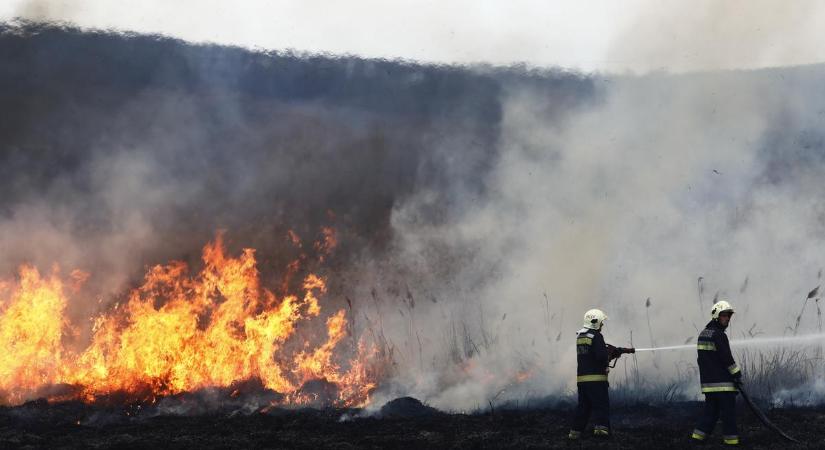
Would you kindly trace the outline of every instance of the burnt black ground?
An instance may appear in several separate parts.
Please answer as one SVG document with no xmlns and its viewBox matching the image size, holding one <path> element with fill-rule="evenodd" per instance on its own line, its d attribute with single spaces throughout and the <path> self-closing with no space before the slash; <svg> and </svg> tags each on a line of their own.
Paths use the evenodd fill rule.
<svg viewBox="0 0 825 450">
<path fill-rule="evenodd" d="M 342 416 L 358 415 L 356 410 L 273 410 L 266 413 L 236 414 L 223 412 L 190 416 L 161 416 L 147 417 L 136 408 L 98 408 L 76 403 L 51 404 L 33 402 L 19 407 L 0 409 L 0 448 L 294 448 L 305 449 L 328 448 L 344 449 L 357 448 L 488 448 L 492 449 L 567 448 L 694 448 L 688 438 L 699 403 L 676 403 L 667 407 L 642 406 L 613 408 L 614 436 L 610 442 L 601 442 L 586 437 L 576 444 L 565 440 L 569 412 L 566 408 L 500 411 L 477 414 L 446 414 L 431 412 L 414 417 L 368 418 L 341 420 Z M 740 410 L 740 432 L 746 448 L 825 448 L 825 409 L 795 408 L 768 411 L 768 415 L 791 435 L 806 441 L 806 445 L 789 445 L 760 424 L 749 411 Z M 720 448 L 718 429 L 711 442 L 702 448 Z"/>
</svg>

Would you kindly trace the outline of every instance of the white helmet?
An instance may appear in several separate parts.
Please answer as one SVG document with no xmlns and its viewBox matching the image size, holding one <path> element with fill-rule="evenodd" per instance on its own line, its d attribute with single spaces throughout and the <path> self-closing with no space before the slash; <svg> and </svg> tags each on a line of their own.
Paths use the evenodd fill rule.
<svg viewBox="0 0 825 450">
<path fill-rule="evenodd" d="M 714 304 L 711 311 L 711 315 L 713 320 L 718 320 L 720 313 L 724 312 L 735 313 L 732 306 L 728 301 L 722 300 Z"/>
<path fill-rule="evenodd" d="M 606 314 L 602 311 L 598 309 L 592 309 L 587 311 L 584 315 L 583 322 L 583 327 L 590 329 L 597 330 L 601 328 L 604 321 L 608 318 Z"/>
</svg>

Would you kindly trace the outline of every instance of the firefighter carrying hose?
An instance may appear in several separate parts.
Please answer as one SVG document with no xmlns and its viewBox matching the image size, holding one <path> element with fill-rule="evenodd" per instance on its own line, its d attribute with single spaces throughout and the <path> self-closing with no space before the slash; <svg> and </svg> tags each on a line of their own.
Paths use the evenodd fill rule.
<svg viewBox="0 0 825 450">
<path fill-rule="evenodd" d="M 602 328 L 607 317 L 604 312 L 598 309 L 591 309 L 584 314 L 583 328 L 577 332 L 576 348 L 577 352 L 577 378 L 578 404 L 568 438 L 574 440 L 580 438 L 581 434 L 585 427 L 592 412 L 594 419 L 594 436 L 600 438 L 608 438 L 610 434 L 608 385 L 607 377 L 609 362 L 624 353 L 633 353 L 635 349 L 619 348 L 606 344 L 601 333 Z"/>
<path fill-rule="evenodd" d="M 721 414 L 723 434 L 723 443 L 727 445 L 739 445 L 739 438 L 737 430 L 735 405 L 738 385 L 742 376 L 741 370 L 734 361 L 725 331 L 729 324 L 734 311 L 729 302 L 722 300 L 713 305 L 711 312 L 711 320 L 699 335 L 697 343 L 699 372 L 702 392 L 706 397 L 702 416 L 692 434 L 692 439 L 703 442 L 712 432 Z"/>
</svg>

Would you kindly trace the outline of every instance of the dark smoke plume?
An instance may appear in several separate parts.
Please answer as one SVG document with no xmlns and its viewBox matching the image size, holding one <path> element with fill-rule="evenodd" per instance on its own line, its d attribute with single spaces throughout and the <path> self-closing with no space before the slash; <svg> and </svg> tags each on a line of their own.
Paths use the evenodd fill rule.
<svg viewBox="0 0 825 450">
<path fill-rule="evenodd" d="M 118 275 L 140 275 L 143 265 L 173 258 L 197 258 L 200 246 L 219 229 L 227 229 L 233 242 L 277 255 L 287 228 L 311 237 L 322 225 L 333 225 L 342 233 L 343 264 L 362 249 L 383 252 L 391 238 L 390 212 L 416 191 L 429 190 L 436 194 L 431 207 L 421 211 L 422 223 L 440 223 L 463 214 L 465 196 L 485 197 L 485 179 L 496 159 L 502 94 L 507 84 L 537 82 L 537 78 L 511 72 L 492 73 L 452 67 L 428 67 L 384 61 L 254 52 L 236 48 L 191 45 L 163 37 L 81 32 L 77 30 L 28 24 L 0 28 L 0 99 L 4 119 L 0 125 L 0 213 L 3 217 L 4 271 L 25 260 L 48 266 L 56 260 L 94 272 L 111 271 Z M 592 88 L 587 80 L 555 73 L 546 94 L 560 93 L 562 102 L 575 102 L 570 90 L 586 93 Z"/>
</svg>

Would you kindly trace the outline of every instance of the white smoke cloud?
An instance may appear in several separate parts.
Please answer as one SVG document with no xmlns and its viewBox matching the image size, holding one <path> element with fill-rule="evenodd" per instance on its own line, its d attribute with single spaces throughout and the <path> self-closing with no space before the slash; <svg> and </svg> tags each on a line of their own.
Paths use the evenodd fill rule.
<svg viewBox="0 0 825 450">
<path fill-rule="evenodd" d="M 676 72 L 799 65 L 823 61 L 823 54 L 818 44 L 825 35 L 822 30 L 825 25 L 825 5 L 815 1 L 797 1 L 790 7 L 785 3 L 769 0 L 748 1 L 744 0 L 723 1 L 702 0 L 678 2 L 652 2 L 635 10 L 637 16 L 612 37 L 608 57 L 620 61 L 632 61 L 631 70 L 646 71 L 661 69 Z"/>
<path fill-rule="evenodd" d="M 452 297 L 447 314 L 430 304 L 418 333 L 435 339 L 422 360 L 434 363 L 404 365 L 410 393 L 446 409 L 473 409 L 499 398 L 558 394 L 573 387 L 575 364 L 573 335 L 585 310 L 602 307 L 611 317 L 605 332 L 608 342 L 629 347 L 631 329 L 635 347 L 683 343 L 705 325 L 714 293 L 730 298 L 739 311 L 729 332 L 733 339 L 744 337 L 748 331 L 780 336 L 793 322 L 808 291 L 818 283 L 817 272 L 823 264 L 823 187 L 816 181 L 824 168 L 820 147 L 806 149 L 800 139 L 823 139 L 816 131 L 825 101 L 815 93 L 822 69 L 792 71 L 728 72 L 710 75 L 613 78 L 599 85 L 600 100 L 559 121 L 542 112 L 548 101 L 529 88 L 512 90 L 505 100 L 500 157 L 489 181 L 490 199 L 458 220 L 436 229 L 419 227 L 415 219 L 427 196 L 422 195 L 395 210 L 394 220 L 404 259 L 428 258 L 437 247 L 472 248 L 450 287 L 442 287 L 439 296 Z M 674 379 L 695 361 L 695 351 L 637 355 L 643 377 L 654 380 Z M 446 364 L 450 349 L 437 341 L 448 342 L 456 327 L 464 354 L 457 366 Z M 799 330 L 816 332 L 815 312 L 811 304 Z M 697 278 L 702 277 L 705 290 L 700 306 Z M 516 382 L 523 371 L 532 373 L 527 382 Z M 399 316 L 393 329 L 403 328 Z"/>
</svg>

